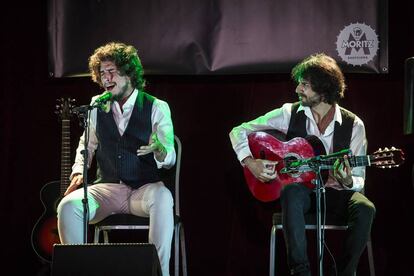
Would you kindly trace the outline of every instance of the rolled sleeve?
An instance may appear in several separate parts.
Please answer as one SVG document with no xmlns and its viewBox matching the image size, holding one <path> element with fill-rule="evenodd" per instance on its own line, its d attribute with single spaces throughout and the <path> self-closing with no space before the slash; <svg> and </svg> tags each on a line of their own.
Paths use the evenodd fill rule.
<svg viewBox="0 0 414 276">
<path fill-rule="evenodd" d="M 156 163 L 158 168 L 170 168 L 175 164 L 176 160 L 176 154 L 174 146 L 174 131 L 172 122 L 170 109 L 168 103 L 157 98 L 154 102 L 152 110 L 152 116 L 151 116 L 153 131 L 157 131 L 157 136 L 159 140 L 162 144 L 166 150 L 166 156 L 162 162 L 158 161 L 154 155 L 154 159 Z M 154 128 L 157 126 L 157 129 Z"/>
</svg>

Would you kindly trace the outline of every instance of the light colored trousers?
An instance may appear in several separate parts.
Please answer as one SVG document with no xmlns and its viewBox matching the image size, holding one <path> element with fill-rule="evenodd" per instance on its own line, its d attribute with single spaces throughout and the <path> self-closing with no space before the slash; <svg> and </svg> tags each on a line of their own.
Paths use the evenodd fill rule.
<svg viewBox="0 0 414 276">
<path fill-rule="evenodd" d="M 149 235 L 149 243 L 153 243 L 156 247 L 160 261 L 163 276 L 169 276 L 169 262 L 171 251 L 171 246 L 174 227 L 173 200 L 171 193 L 162 182 L 153 183 L 147 184 L 135 190 L 124 184 L 103 183 L 88 186 L 89 221 L 92 224 L 98 222 L 111 214 L 120 213 L 128 213 L 139 216 L 150 218 Z M 63 198 L 58 207 L 58 227 L 60 239 L 63 244 L 83 244 L 83 208 L 82 201 L 84 192 L 82 188 L 71 193 Z"/>
</svg>

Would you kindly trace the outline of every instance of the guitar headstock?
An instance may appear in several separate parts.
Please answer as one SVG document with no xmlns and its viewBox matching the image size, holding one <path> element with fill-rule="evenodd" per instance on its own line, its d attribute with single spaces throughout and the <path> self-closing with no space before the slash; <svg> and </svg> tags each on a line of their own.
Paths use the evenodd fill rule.
<svg viewBox="0 0 414 276">
<path fill-rule="evenodd" d="M 370 157 L 371 165 L 376 167 L 385 169 L 388 168 L 393 168 L 398 167 L 402 164 L 403 164 L 405 159 L 403 150 L 393 147 L 389 148 L 385 147 L 384 149 L 381 148 L 374 152 Z"/>
<path fill-rule="evenodd" d="M 70 118 L 73 114 L 73 110 L 75 99 L 67 98 L 59 98 L 61 99 L 57 99 L 56 109 L 55 113 L 59 115 L 62 121 L 63 120 L 69 120 Z"/>
</svg>

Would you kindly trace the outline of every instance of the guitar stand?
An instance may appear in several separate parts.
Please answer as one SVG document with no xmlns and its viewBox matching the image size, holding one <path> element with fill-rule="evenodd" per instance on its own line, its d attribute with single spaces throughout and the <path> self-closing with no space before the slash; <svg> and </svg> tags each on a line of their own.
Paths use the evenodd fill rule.
<svg viewBox="0 0 414 276">
<path fill-rule="evenodd" d="M 313 163 L 309 165 L 316 174 L 316 178 L 311 182 L 316 185 L 314 190 L 316 194 L 316 221 L 317 243 L 317 261 L 318 259 L 317 274 L 319 276 L 323 276 L 323 256 L 324 236 L 322 231 L 321 214 L 321 194 L 325 194 L 325 188 L 323 185 L 322 180 L 320 163 L 318 162 Z"/>
</svg>

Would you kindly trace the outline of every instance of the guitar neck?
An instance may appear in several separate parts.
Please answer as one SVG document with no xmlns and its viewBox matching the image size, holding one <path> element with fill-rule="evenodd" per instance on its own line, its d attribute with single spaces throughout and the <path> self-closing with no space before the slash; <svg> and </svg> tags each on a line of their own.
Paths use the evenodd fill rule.
<svg viewBox="0 0 414 276">
<path fill-rule="evenodd" d="M 61 139 L 62 143 L 61 148 L 61 169 L 60 190 L 60 194 L 63 195 L 70 183 L 69 177 L 71 172 L 70 153 L 70 120 L 68 119 L 62 119 L 62 130 Z"/>
<path fill-rule="evenodd" d="M 353 167 L 370 166 L 371 164 L 371 160 L 369 155 L 365 156 L 349 156 L 348 158 L 350 166 Z M 330 159 L 322 160 L 321 161 L 321 169 L 332 169 L 334 164 L 337 159 L 344 159 L 342 158 L 328 158 Z"/>
</svg>

